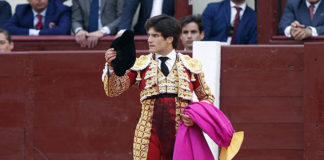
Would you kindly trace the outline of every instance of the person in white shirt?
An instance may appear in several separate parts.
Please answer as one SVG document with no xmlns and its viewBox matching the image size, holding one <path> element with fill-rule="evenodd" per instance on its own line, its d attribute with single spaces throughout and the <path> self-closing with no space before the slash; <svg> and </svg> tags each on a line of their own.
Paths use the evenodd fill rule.
<svg viewBox="0 0 324 160">
<path fill-rule="evenodd" d="M 120 18 L 122 14 L 124 6 L 124 0 L 72 0 L 72 30 L 74 33 L 76 42 L 82 47 L 94 48 L 97 44 L 99 39 L 100 38 L 106 35 L 114 35 L 117 33 L 117 29 L 120 22 Z"/>
<path fill-rule="evenodd" d="M 209 3 L 204 11 L 203 10 L 202 18 L 204 26 L 205 35 L 203 40 L 210 41 L 214 41 L 227 42 L 231 44 L 257 44 L 257 16 L 255 11 L 247 5 L 245 0 L 224 0 L 222 1 Z"/>
<path fill-rule="evenodd" d="M 279 24 L 279 34 L 287 37 L 291 37 L 297 40 L 301 40 L 320 35 L 324 35 L 324 5 L 323 0 L 288 0 L 283 14 Z"/>
<path fill-rule="evenodd" d="M 71 25 L 71 9 L 63 4 L 58 0 L 28 0 L 29 4 L 20 4 L 16 6 L 15 14 L 11 17 L 3 27 L 13 35 L 29 35 L 33 36 L 44 35 L 70 35 Z"/>
</svg>

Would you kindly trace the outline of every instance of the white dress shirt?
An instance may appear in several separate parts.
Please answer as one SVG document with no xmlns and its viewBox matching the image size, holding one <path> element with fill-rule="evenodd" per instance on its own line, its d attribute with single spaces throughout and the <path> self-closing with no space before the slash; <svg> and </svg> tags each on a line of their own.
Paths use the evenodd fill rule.
<svg viewBox="0 0 324 160">
<path fill-rule="evenodd" d="M 231 12 L 231 16 L 230 23 L 233 28 L 234 25 L 235 17 L 237 13 L 237 11 L 235 7 L 236 6 L 241 8 L 240 15 L 240 19 L 241 21 L 244 12 L 246 8 L 246 4 L 247 5 L 245 1 L 243 4 L 239 5 L 237 5 L 231 1 L 230 2 Z M 228 43 L 230 43 L 232 38 L 233 37 L 228 37 L 227 42 Z"/>
<path fill-rule="evenodd" d="M 150 17 L 156 16 L 162 14 L 163 0 L 153 0 L 152 10 L 151 13 Z"/>
<path fill-rule="evenodd" d="M 290 25 L 286 27 L 284 31 L 285 35 L 285 36 L 290 38 L 291 36 L 290 31 L 291 33 L 291 27 Z M 318 34 L 316 28 L 312 26 L 305 26 L 310 29 L 311 29 L 312 33 L 312 36 L 318 36 Z M 320 4 L 322 0 L 320 0 L 313 6 L 315 6 L 313 12 L 314 16 L 315 15 L 317 8 L 318 10 L 319 4 Z M 311 4 L 306 0 L 304 1 L 306 1 L 306 5 L 308 9 Z"/>
<path fill-rule="evenodd" d="M 173 66 L 174 66 L 177 56 L 175 50 L 173 49 L 169 54 L 165 56 L 166 55 L 160 55 L 162 54 L 155 53 L 155 59 L 158 63 L 158 66 L 161 70 L 161 59 L 160 61 L 159 57 L 168 57 L 168 61 L 167 59 L 165 63 L 166 64 L 169 70 L 170 71 L 171 71 Z"/>
<path fill-rule="evenodd" d="M 29 29 L 29 35 L 32 36 L 38 36 L 40 31 L 41 30 L 34 29 L 39 20 L 38 19 L 37 15 L 40 14 L 38 15 L 42 15 L 42 19 L 43 29 L 44 27 L 45 17 L 47 9 L 46 7 L 41 13 L 36 12 L 33 8 L 32 10 L 34 19 L 33 17 L 33 24 L 34 28 Z"/>
</svg>

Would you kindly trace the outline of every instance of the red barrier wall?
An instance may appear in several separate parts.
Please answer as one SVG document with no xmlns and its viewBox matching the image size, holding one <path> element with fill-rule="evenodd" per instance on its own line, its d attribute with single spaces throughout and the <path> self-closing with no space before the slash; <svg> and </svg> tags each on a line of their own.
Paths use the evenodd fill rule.
<svg viewBox="0 0 324 160">
<path fill-rule="evenodd" d="M 303 135 L 304 131 L 303 124 L 303 96 L 304 50 L 303 46 L 256 46 L 252 47 L 246 46 L 231 46 L 229 47 L 222 47 L 221 98 L 221 107 L 225 114 L 229 116 L 236 130 L 244 130 L 246 136 L 241 150 L 235 159 L 243 160 L 303 160 Z"/>
<path fill-rule="evenodd" d="M 101 38 L 98 42 L 97 46 L 94 48 L 81 48 L 80 45 L 75 42 L 75 37 L 73 36 L 59 35 L 61 36 L 47 36 L 49 35 L 43 36 L 19 36 L 15 35 L 17 36 L 12 36 L 12 40 L 14 41 L 14 51 L 42 51 L 63 50 L 106 50 L 110 47 L 113 40 L 114 40 L 114 36 L 106 36 Z M 134 37 L 136 48 L 138 50 L 146 50 L 148 49 L 147 40 L 147 36 L 141 36 L 139 35 Z"/>
<path fill-rule="evenodd" d="M 2 139 L 0 142 L 0 159 L 58 159 L 62 160 L 117 159 L 130 159 L 131 153 L 133 133 L 138 116 L 140 105 L 136 88 L 133 88 L 122 96 L 128 99 L 108 98 L 106 97 L 102 87 L 101 74 L 104 63 L 104 51 L 85 52 L 79 51 L 73 51 L 71 52 L 24 52 L 5 55 L 0 55 L 0 62 L 1 66 L 0 73 L 0 82 L 1 86 L 0 97 L 0 104 L 1 108 L 0 117 L 0 136 Z"/>
<path fill-rule="evenodd" d="M 100 39 L 98 42 L 97 46 L 94 48 L 84 48 L 80 47 L 80 45 L 75 42 L 75 40 L 74 36 L 64 36 L 66 35 L 60 36 L 19 36 L 15 35 L 17 36 L 12 36 L 12 39 L 14 43 L 14 51 L 55 51 L 62 50 L 60 51 L 79 50 L 106 50 L 110 47 L 113 40 L 114 40 L 114 36 L 106 36 Z M 135 44 L 137 50 L 148 50 L 147 36 L 139 35 L 138 35 L 134 37 Z M 180 40 L 179 41 L 178 49 L 181 49 L 180 50 L 184 48 Z"/>
<path fill-rule="evenodd" d="M 324 57 L 323 53 L 324 47 L 324 43 L 306 43 L 305 48 L 305 57 L 304 61 L 305 65 L 304 84 L 304 109 L 305 113 L 304 116 L 304 144 L 305 150 L 304 159 L 310 160 L 314 159 L 316 160 L 320 160 L 324 159 L 324 70 L 323 72 L 324 64 Z"/>
</svg>

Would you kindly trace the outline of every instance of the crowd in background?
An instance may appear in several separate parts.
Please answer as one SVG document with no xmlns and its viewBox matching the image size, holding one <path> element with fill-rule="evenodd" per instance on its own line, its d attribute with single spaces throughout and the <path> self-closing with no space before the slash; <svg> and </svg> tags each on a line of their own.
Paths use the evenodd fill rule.
<svg viewBox="0 0 324 160">
<path fill-rule="evenodd" d="M 145 35 L 146 31 L 144 25 L 147 19 L 157 15 L 164 14 L 174 16 L 175 12 L 175 7 L 174 0 L 72 0 L 72 5 L 70 8 L 62 3 L 66 0 L 27 0 L 28 4 L 18 4 L 12 16 L 11 7 L 7 1 L 0 0 L 0 28 L 9 32 L 9 35 L 28 35 L 32 36 L 45 35 L 75 35 L 75 40 L 82 47 L 87 47 L 92 48 L 96 46 L 100 38 L 106 35 L 121 35 L 125 30 L 129 29 L 133 30 L 136 35 Z M 201 15 L 189 15 L 182 19 L 182 33 L 180 37 L 186 50 L 192 50 L 192 42 L 197 40 L 226 42 L 230 44 L 257 44 L 257 15 L 255 11 L 248 6 L 244 0 L 222 0 L 224 1 L 209 3 Z M 288 0 L 282 17 L 279 26 L 279 34 L 299 40 L 324 34 L 324 7 L 323 0 Z M 140 5 L 137 22 L 132 27 L 134 14 Z"/>
</svg>

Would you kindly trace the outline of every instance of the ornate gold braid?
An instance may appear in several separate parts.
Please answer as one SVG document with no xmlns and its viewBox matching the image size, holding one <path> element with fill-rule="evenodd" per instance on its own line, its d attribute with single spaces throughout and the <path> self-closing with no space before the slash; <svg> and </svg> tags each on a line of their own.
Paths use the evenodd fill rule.
<svg viewBox="0 0 324 160">
<path fill-rule="evenodd" d="M 189 104 L 189 101 L 178 97 L 179 98 L 175 98 L 176 102 L 176 114 L 175 123 L 176 121 L 175 129 L 177 130 L 181 120 L 181 116 L 180 116 L 183 112 L 185 107 Z"/>
<path fill-rule="evenodd" d="M 136 160 L 146 160 L 148 152 L 150 140 L 152 126 L 152 122 L 154 106 L 155 99 L 147 99 L 142 102 L 142 107 L 141 116 L 138 123 L 137 124 L 135 132 L 134 140 L 133 145 L 133 159 Z"/>
<path fill-rule="evenodd" d="M 195 89 L 195 92 L 199 100 L 205 99 L 209 99 L 213 104 L 215 99 L 214 96 L 211 92 L 210 89 L 207 84 L 204 77 L 204 73 L 199 73 L 198 75 L 197 73 L 198 81 L 200 84 L 200 86 Z"/>
<path fill-rule="evenodd" d="M 107 75 L 105 76 L 104 83 L 104 88 L 107 96 L 112 97 L 113 97 L 117 96 L 121 94 L 128 89 L 130 85 L 130 81 L 128 76 L 127 73 L 124 76 L 120 77 L 113 73 L 112 75 L 108 77 Z"/>
</svg>

